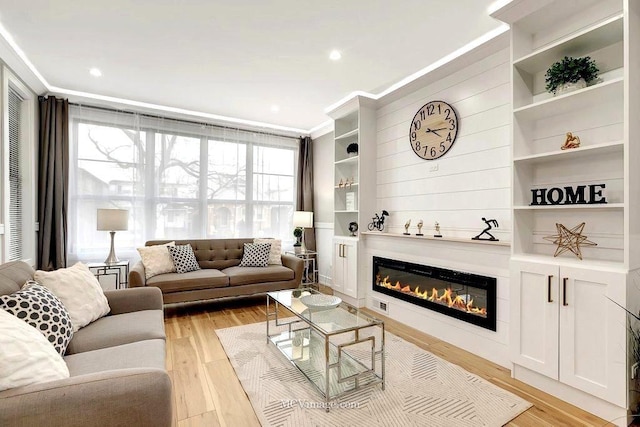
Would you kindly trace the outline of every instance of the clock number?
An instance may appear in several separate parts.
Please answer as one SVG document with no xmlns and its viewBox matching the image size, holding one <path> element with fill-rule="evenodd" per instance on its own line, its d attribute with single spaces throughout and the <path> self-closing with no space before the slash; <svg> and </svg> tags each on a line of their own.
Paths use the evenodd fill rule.
<svg viewBox="0 0 640 427">
<path fill-rule="evenodd" d="M 421 120 L 424 120 L 426 117 L 425 111 L 423 110 L 420 111 L 420 116 Z"/>
<path fill-rule="evenodd" d="M 444 144 L 444 141 L 441 141 L 440 144 L 440 152 L 442 153 L 446 151 L 446 148 Z"/>
<path fill-rule="evenodd" d="M 421 127 L 421 122 L 418 120 L 413 123 L 414 127 L 415 130 L 419 130 Z"/>
<path fill-rule="evenodd" d="M 433 104 L 426 105 L 427 113 L 429 116 L 433 114 L 434 114 L 434 110 L 435 108 Z"/>
<path fill-rule="evenodd" d="M 452 142 L 451 135 L 451 133 L 448 133 L 446 140 L 448 142 Z"/>
<path fill-rule="evenodd" d="M 416 140 L 417 136 L 416 132 L 411 132 L 411 141 L 415 141 Z"/>
<path fill-rule="evenodd" d="M 431 157 L 435 157 L 437 154 L 437 152 L 435 146 L 433 147 L 431 147 L 430 152 Z"/>
<path fill-rule="evenodd" d="M 455 121 L 453 119 L 449 119 L 449 124 L 450 122 L 451 126 L 449 129 L 450 130 L 454 130 L 455 128 Z"/>
<path fill-rule="evenodd" d="M 438 115 L 442 114 L 441 110 L 441 106 L 439 103 L 438 105 Z"/>
<path fill-rule="evenodd" d="M 448 108 L 444 110 L 446 115 L 445 120 L 450 120 L 450 114 L 451 110 Z"/>
<path fill-rule="evenodd" d="M 420 141 L 416 141 L 415 145 L 415 149 L 418 153 L 419 152 L 421 148 L 421 144 Z"/>
<path fill-rule="evenodd" d="M 423 157 L 426 157 L 427 156 L 428 148 L 429 148 L 428 145 L 425 145 L 424 148 L 424 152 Z"/>
</svg>

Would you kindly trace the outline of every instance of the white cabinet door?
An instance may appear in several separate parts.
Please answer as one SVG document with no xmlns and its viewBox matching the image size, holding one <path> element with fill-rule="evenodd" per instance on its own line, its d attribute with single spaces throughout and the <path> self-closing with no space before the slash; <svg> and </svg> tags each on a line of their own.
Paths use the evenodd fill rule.
<svg viewBox="0 0 640 427">
<path fill-rule="evenodd" d="M 627 394 L 626 379 L 626 312 L 611 301 L 625 305 L 626 274 L 581 268 L 561 267 L 560 288 L 560 381 L 615 404 L 625 407 Z"/>
<path fill-rule="evenodd" d="M 558 277 L 558 266 L 531 262 L 515 262 L 511 263 L 511 281 L 510 311 L 511 315 L 510 336 L 510 346 L 512 361 L 517 364 L 545 375 L 554 379 L 558 379 Z"/>
<path fill-rule="evenodd" d="M 334 239 L 333 246 L 334 246 L 333 255 L 333 281 L 332 290 L 340 292 L 344 292 L 345 280 L 345 270 L 344 266 L 345 264 L 344 259 L 342 255 L 343 247 L 343 239 Z"/>
<path fill-rule="evenodd" d="M 356 242 L 348 241 L 343 242 L 344 277 L 344 292 L 345 294 L 354 298 L 358 298 L 357 268 L 357 246 Z"/>
</svg>

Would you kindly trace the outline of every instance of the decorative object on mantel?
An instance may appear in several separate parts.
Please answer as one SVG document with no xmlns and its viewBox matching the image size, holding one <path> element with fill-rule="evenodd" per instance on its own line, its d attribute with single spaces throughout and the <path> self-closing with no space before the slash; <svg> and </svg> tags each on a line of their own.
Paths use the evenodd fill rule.
<svg viewBox="0 0 640 427">
<path fill-rule="evenodd" d="M 441 238 L 442 236 L 440 232 L 440 225 L 436 220 L 435 225 L 435 229 L 436 233 L 433 237 Z"/>
<path fill-rule="evenodd" d="M 417 224 L 418 232 L 416 235 L 417 236 L 423 236 L 422 229 L 423 225 L 423 221 L 421 218 Z"/>
<path fill-rule="evenodd" d="M 405 230 L 404 235 L 410 235 L 410 233 L 408 231 L 411 223 L 411 219 L 409 219 L 405 224 L 404 226 Z"/>
<path fill-rule="evenodd" d="M 413 150 L 416 155 L 425 160 L 435 160 L 443 156 L 450 150 L 456 139 L 459 126 L 457 114 L 451 105 L 442 101 L 431 101 L 420 108 L 414 117 L 410 125 L 409 134 L 410 143 Z"/>
<path fill-rule="evenodd" d="M 580 138 L 577 136 L 573 136 L 571 132 L 567 132 L 566 135 L 566 139 L 564 143 L 561 147 L 561 151 L 562 150 L 577 148 L 580 146 Z"/>
<path fill-rule="evenodd" d="M 597 184 L 579 185 L 575 187 L 567 186 L 562 188 L 554 187 L 550 189 L 540 188 L 531 190 L 532 198 L 531 206 L 546 205 L 562 205 L 585 204 L 607 204 L 606 197 L 602 196 L 602 190 L 606 188 L 606 184 Z M 588 195 L 586 193 L 587 186 L 589 188 Z"/>
<path fill-rule="evenodd" d="M 586 85 L 597 78 L 599 70 L 594 61 L 589 56 L 578 58 L 569 57 L 565 56 L 562 60 L 554 63 L 547 71 L 545 75 L 546 90 L 550 93 L 556 95 L 568 93 L 586 87 Z"/>
<path fill-rule="evenodd" d="M 358 155 L 358 144 L 356 143 L 352 143 L 348 145 L 346 149 L 348 155 L 351 157 Z"/>
<path fill-rule="evenodd" d="M 474 240 L 482 240 L 493 241 L 497 241 L 500 239 L 496 239 L 490 232 L 489 234 L 489 230 L 493 229 L 494 226 L 499 228 L 499 225 L 496 219 L 491 219 L 487 220 L 487 219 L 483 217 L 482 219 L 485 223 L 487 226 L 483 231 L 471 239 Z M 489 236 L 487 237 L 480 237 L 484 235 Z"/>
<path fill-rule="evenodd" d="M 374 217 L 372 218 L 372 222 L 368 224 L 368 229 L 369 231 L 373 231 L 374 229 L 381 232 L 384 230 L 384 226 L 385 216 L 389 216 L 389 214 L 386 210 L 382 210 L 381 214 L 379 215 L 376 213 Z"/>
<path fill-rule="evenodd" d="M 349 227 L 348 228 L 350 232 L 352 237 L 355 237 L 358 230 L 358 226 L 357 222 L 353 221 L 349 223 Z"/>
<path fill-rule="evenodd" d="M 543 239 L 558 245 L 557 246 L 554 256 L 555 258 L 565 252 L 569 251 L 573 253 L 581 260 L 583 260 L 580 246 L 597 246 L 597 244 L 587 239 L 587 236 L 582 235 L 585 226 L 585 222 L 583 222 L 571 229 L 567 229 L 563 224 L 556 223 L 556 226 L 558 234 L 550 236 L 543 237 Z"/>
</svg>

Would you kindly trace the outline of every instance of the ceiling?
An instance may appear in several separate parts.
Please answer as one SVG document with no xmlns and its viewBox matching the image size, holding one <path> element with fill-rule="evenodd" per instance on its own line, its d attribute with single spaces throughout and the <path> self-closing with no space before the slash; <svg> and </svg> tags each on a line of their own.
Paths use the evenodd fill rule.
<svg viewBox="0 0 640 427">
<path fill-rule="evenodd" d="M 0 0 L 0 23 L 46 81 L 45 85 L 54 93 L 57 89 L 72 90 L 305 130 L 309 130 L 329 120 L 323 110 L 355 91 L 378 92 L 433 63 L 486 33 L 499 27 L 501 23 L 489 16 L 487 10 L 494 0 L 328 0 L 314 2 L 297 0 L 32 0 L 26 1 Z M 333 48 L 343 53 L 340 61 L 330 61 L 329 54 Z M 87 73 L 91 67 L 99 68 L 104 76 L 97 78 Z M 271 111 L 274 104 L 280 108 L 278 112 Z"/>
</svg>

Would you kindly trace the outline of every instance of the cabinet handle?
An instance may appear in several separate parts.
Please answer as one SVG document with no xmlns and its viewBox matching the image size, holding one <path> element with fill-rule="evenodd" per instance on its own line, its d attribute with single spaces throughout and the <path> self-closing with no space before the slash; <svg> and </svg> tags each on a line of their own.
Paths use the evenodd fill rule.
<svg viewBox="0 0 640 427">
<path fill-rule="evenodd" d="M 339 256 L 342 257 L 344 257 L 343 252 L 344 245 L 342 244 L 340 244 L 339 252 Z"/>
<path fill-rule="evenodd" d="M 566 278 L 563 278 L 563 306 L 568 306 L 568 304 L 566 298 L 567 292 L 566 290 L 567 286 L 567 282 L 568 278 L 564 277 Z"/>
<path fill-rule="evenodd" d="M 548 300 L 547 298 L 548 303 L 552 303 L 553 301 L 552 297 L 551 296 L 551 281 L 553 277 L 553 275 L 549 275 L 548 278 Z"/>
</svg>

